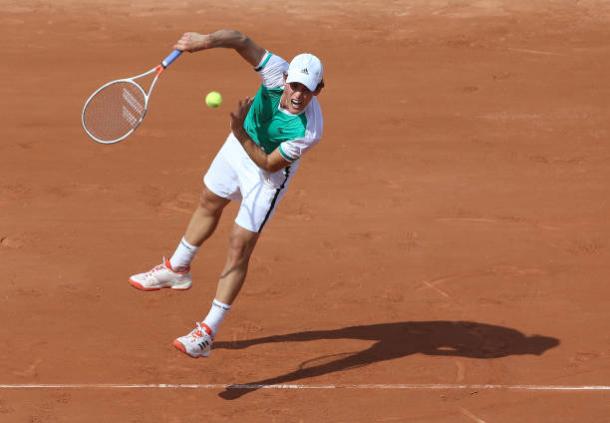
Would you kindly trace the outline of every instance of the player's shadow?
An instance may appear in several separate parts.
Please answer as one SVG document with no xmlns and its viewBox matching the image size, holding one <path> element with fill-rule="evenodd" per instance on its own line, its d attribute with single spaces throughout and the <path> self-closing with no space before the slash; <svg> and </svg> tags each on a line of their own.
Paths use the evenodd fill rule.
<svg viewBox="0 0 610 423">
<path fill-rule="evenodd" d="M 230 342 L 218 342 L 214 344 L 214 349 L 241 349 L 260 344 L 338 339 L 355 339 L 375 341 L 373 345 L 364 350 L 345 355 L 322 357 L 302 363 L 299 368 L 291 372 L 266 379 L 230 386 L 219 395 L 225 399 L 236 399 L 257 389 L 262 385 L 282 384 L 363 366 L 373 363 L 395 359 L 418 353 L 437 356 L 453 356 L 483 359 L 490 359 L 514 355 L 541 355 L 549 349 L 558 346 L 560 342 L 557 338 L 537 335 L 528 336 L 515 329 L 482 323 L 463 321 L 414 321 L 353 326 L 336 329 L 309 331 Z"/>
</svg>

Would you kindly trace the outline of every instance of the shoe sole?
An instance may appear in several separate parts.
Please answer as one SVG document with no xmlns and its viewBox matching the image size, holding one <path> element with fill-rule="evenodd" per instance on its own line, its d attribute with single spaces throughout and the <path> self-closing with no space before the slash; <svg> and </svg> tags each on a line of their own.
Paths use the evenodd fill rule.
<svg viewBox="0 0 610 423">
<path fill-rule="evenodd" d="M 186 349 L 182 343 L 177 339 L 173 341 L 173 346 L 177 349 L 191 358 L 197 359 L 202 357 L 205 358 L 209 355 L 195 356 L 192 355 L 187 352 Z"/>
<path fill-rule="evenodd" d="M 131 285 L 135 288 L 139 290 L 146 291 L 153 291 L 170 288 L 176 290 L 187 290 L 191 288 L 191 284 L 185 287 L 178 287 L 174 286 L 158 288 L 149 288 L 145 287 L 141 284 L 129 278 L 128 283 Z"/>
</svg>

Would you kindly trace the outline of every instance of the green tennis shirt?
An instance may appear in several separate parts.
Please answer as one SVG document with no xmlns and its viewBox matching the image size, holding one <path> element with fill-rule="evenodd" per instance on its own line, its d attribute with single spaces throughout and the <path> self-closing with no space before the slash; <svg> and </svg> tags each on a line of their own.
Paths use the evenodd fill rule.
<svg viewBox="0 0 610 423">
<path fill-rule="evenodd" d="M 267 52 L 259 65 L 255 70 L 260 74 L 263 82 L 259 88 L 254 98 L 250 109 L 244 121 L 244 128 L 252 140 L 268 154 L 279 148 L 279 152 L 286 160 L 291 162 L 297 160 L 307 150 L 317 143 L 321 138 L 323 121 L 319 105 L 315 97 L 304 111 L 298 114 L 292 114 L 280 107 L 280 100 L 284 90 L 283 73 L 288 69 L 288 63 L 279 57 Z"/>
<path fill-rule="evenodd" d="M 262 147 L 262 148 L 268 155 L 281 145 L 282 142 L 304 137 L 307 125 L 307 120 L 305 114 L 294 115 L 288 114 L 282 111 L 279 106 L 280 99 L 283 93 L 283 88 L 268 88 L 261 85 L 254 99 L 251 107 L 244 123 L 244 128 L 255 143 Z"/>
</svg>

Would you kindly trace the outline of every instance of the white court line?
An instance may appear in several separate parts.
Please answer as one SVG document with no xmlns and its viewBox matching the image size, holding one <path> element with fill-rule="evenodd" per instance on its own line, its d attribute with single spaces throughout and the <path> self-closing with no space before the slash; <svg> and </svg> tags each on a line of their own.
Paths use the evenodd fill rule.
<svg viewBox="0 0 610 423">
<path fill-rule="evenodd" d="M 291 390 L 298 389 L 328 390 L 333 389 L 377 390 L 414 390 L 418 391 L 433 390 L 498 390 L 521 391 L 610 391 L 610 385 L 514 385 L 492 384 L 327 384 L 323 385 L 293 384 L 275 384 L 271 385 L 263 384 L 0 384 L 0 389 L 12 390 L 23 389 L 208 389 L 212 390 L 227 389 L 244 389 L 248 390 L 261 389 Z"/>
<path fill-rule="evenodd" d="M 564 54 L 546 51 L 534 50 L 530 49 L 516 48 L 508 48 L 508 50 L 512 51 L 528 53 L 541 55 L 560 56 L 565 56 Z"/>
</svg>

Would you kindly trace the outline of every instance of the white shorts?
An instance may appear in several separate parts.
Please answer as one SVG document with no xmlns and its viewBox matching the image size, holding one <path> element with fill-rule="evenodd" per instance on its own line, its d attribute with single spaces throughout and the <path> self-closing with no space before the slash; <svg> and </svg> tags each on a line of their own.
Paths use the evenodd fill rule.
<svg viewBox="0 0 610 423">
<path fill-rule="evenodd" d="M 260 232 L 273 215 L 287 188 L 298 166 L 298 161 L 281 170 L 273 173 L 267 172 L 258 167 L 249 157 L 235 136 L 231 133 L 215 157 L 203 179 L 206 187 L 218 196 L 231 200 L 241 200 L 241 204 L 235 221 L 238 225 L 252 232 Z"/>
</svg>

